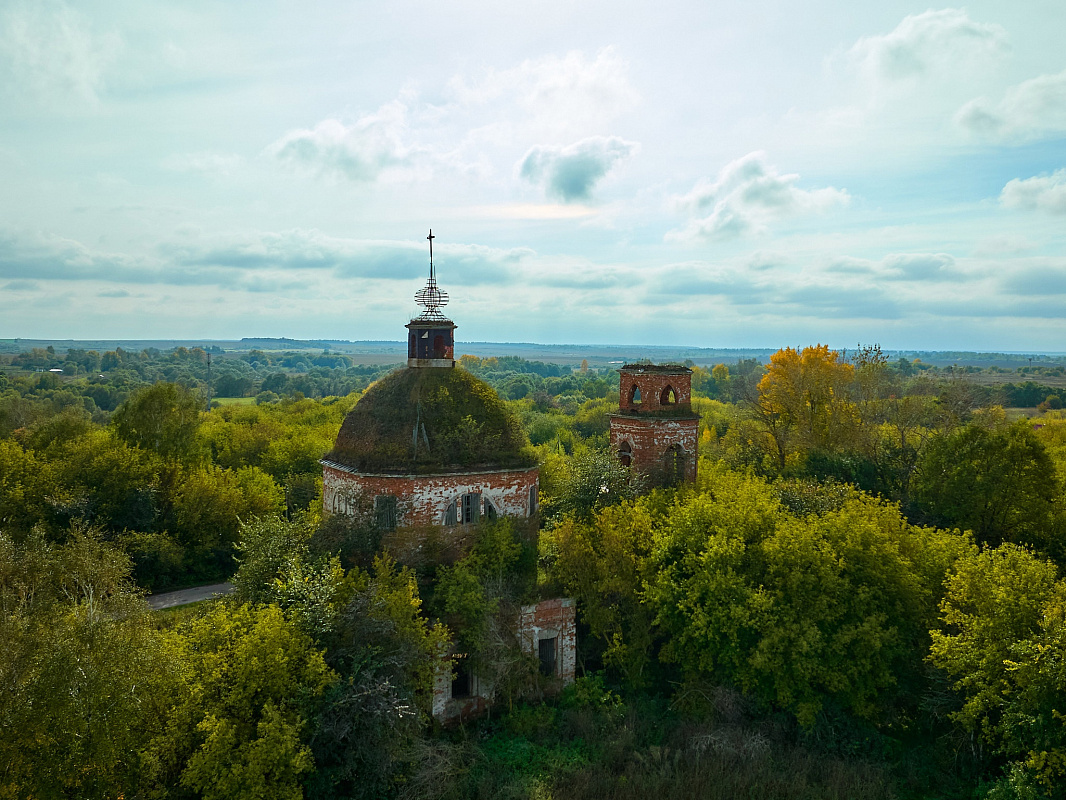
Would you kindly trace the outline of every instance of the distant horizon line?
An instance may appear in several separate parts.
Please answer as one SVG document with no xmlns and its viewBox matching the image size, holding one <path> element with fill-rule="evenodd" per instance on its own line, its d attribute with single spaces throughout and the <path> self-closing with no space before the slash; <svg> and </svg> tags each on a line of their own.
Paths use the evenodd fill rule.
<svg viewBox="0 0 1066 800">
<path fill-rule="evenodd" d="M 291 343 L 295 345 L 367 345 L 396 347 L 401 350 L 407 346 L 405 340 L 383 339 L 351 340 L 335 338 L 296 338 L 281 336 L 256 336 L 236 338 L 89 338 L 85 339 L 69 338 L 13 337 L 0 338 L 0 344 L 57 344 L 68 345 L 88 344 L 121 346 L 125 344 L 148 345 L 164 344 L 170 347 L 231 344 L 236 345 L 263 342 Z M 747 353 L 760 354 L 776 352 L 785 348 L 780 346 L 735 346 L 709 347 L 681 344 L 644 344 L 584 343 L 576 342 L 555 344 L 536 342 L 480 341 L 457 341 L 456 345 L 483 347 L 497 346 L 551 349 L 575 348 L 620 351 L 641 349 L 671 351 L 691 351 L 703 353 Z M 1066 351 L 1014 350 L 965 350 L 953 348 L 884 347 L 885 354 L 935 354 L 956 353 L 970 355 L 998 355 L 1030 357 L 1065 357 Z M 830 345 L 832 349 L 845 352 L 858 347 L 834 347 Z"/>
</svg>

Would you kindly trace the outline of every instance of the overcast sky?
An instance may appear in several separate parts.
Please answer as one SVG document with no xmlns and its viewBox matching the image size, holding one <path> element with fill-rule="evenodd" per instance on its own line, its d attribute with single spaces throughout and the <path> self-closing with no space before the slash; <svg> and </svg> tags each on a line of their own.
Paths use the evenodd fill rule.
<svg viewBox="0 0 1066 800">
<path fill-rule="evenodd" d="M 296 338 L 401 339 L 429 267 L 425 236 L 433 227 L 438 274 L 461 340 L 762 347 L 880 342 L 886 348 L 1063 351 L 1066 347 L 1066 16 L 1061 0 L 993 0 L 955 8 L 898 2 L 721 0 L 684 2 L 227 2 L 187 0 L 0 1 L 0 337 L 83 338 Z"/>
</svg>

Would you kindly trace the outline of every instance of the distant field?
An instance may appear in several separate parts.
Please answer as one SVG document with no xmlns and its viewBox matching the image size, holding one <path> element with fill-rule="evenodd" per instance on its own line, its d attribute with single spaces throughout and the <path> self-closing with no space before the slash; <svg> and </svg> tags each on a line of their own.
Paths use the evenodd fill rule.
<svg viewBox="0 0 1066 800">
<path fill-rule="evenodd" d="M 224 398 L 218 397 L 220 398 L 212 398 L 212 404 L 217 403 L 220 405 L 250 405 L 255 403 L 255 397 Z"/>
<path fill-rule="evenodd" d="M 1029 381 L 1054 388 L 1066 387 L 1066 376 L 1052 375 L 1034 375 L 1018 374 L 1014 372 L 1006 373 L 975 373 L 963 374 L 961 378 L 977 385 L 986 386 L 996 386 L 1008 383 L 1020 384 Z"/>
</svg>

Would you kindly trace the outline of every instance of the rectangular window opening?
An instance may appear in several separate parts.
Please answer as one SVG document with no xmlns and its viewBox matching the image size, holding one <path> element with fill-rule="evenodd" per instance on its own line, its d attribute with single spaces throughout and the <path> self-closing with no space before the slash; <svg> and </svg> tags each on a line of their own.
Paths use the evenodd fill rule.
<svg viewBox="0 0 1066 800">
<path fill-rule="evenodd" d="M 478 491 L 477 493 L 470 493 L 462 495 L 462 522 L 467 524 L 479 522 L 481 507 L 481 495 Z"/>
<path fill-rule="evenodd" d="M 455 656 L 454 667 L 454 677 L 451 684 L 451 698 L 456 699 L 469 698 L 472 694 L 472 683 L 468 660 L 465 655 Z"/>
<path fill-rule="evenodd" d="M 540 666 L 540 673 L 545 676 L 554 677 L 557 673 L 557 637 L 539 639 L 538 651 Z"/>
<path fill-rule="evenodd" d="M 397 517 L 397 497 L 393 495 L 376 495 L 374 507 L 375 515 L 375 521 L 378 528 L 382 530 L 394 530 L 397 526 L 398 522 Z"/>
</svg>

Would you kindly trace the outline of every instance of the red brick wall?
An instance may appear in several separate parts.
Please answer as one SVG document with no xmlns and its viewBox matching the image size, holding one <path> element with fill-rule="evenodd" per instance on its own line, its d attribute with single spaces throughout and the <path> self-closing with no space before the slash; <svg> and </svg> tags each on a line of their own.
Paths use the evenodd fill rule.
<svg viewBox="0 0 1066 800">
<path fill-rule="evenodd" d="M 347 500 L 355 493 L 370 498 L 379 495 L 392 495 L 398 498 L 398 523 L 403 526 L 424 525 L 443 525 L 449 505 L 466 493 L 479 492 L 491 502 L 501 516 L 527 517 L 536 509 L 530 509 L 530 490 L 539 487 L 539 468 L 417 476 L 407 475 L 378 475 L 357 473 L 331 463 L 323 462 L 323 508 L 326 513 L 347 513 Z"/>
<path fill-rule="evenodd" d="M 679 444 L 687 456 L 684 480 L 695 481 L 698 444 L 699 418 L 681 418 L 620 415 L 610 417 L 610 442 L 612 451 L 617 455 L 623 442 L 627 441 L 632 449 L 632 459 L 631 466 L 636 473 L 649 474 L 661 470 L 666 452 L 673 444 Z"/>
<path fill-rule="evenodd" d="M 638 367 L 621 370 L 620 375 L 619 405 L 622 410 L 629 411 L 654 412 L 665 409 L 689 408 L 691 401 L 691 373 L 687 368 L 676 372 L 644 371 Z M 676 405 L 662 405 L 660 401 L 663 392 L 668 386 L 674 390 Z M 635 385 L 640 388 L 641 402 L 637 404 L 629 402 Z"/>
<path fill-rule="evenodd" d="M 555 598 L 522 607 L 517 620 L 517 639 L 523 653 L 538 659 L 540 639 L 556 638 L 556 676 L 562 685 L 568 685 L 574 681 L 576 669 L 576 626 L 575 603 L 572 598 Z M 442 655 L 434 679 L 432 715 L 443 722 L 480 715 L 486 711 L 493 702 L 495 687 L 478 674 L 472 674 L 470 682 L 471 697 L 451 698 L 452 678 L 451 660 Z"/>
<path fill-rule="evenodd" d="M 523 606 L 518 623 L 518 635 L 523 651 L 534 657 L 538 656 L 539 640 L 556 637 L 557 676 L 565 686 L 574 681 L 576 666 L 576 621 L 574 600 L 570 598 L 556 598 L 542 601 L 535 605 Z"/>
</svg>

